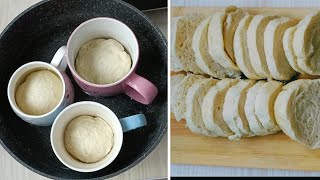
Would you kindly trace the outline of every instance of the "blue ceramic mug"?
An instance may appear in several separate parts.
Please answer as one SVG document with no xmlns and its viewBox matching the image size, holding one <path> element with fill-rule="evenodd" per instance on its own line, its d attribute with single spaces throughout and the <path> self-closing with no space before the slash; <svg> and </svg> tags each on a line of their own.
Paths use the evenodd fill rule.
<svg viewBox="0 0 320 180">
<path fill-rule="evenodd" d="M 83 172 L 90 172 L 97 171 L 107 166 L 116 158 L 120 151 L 122 145 L 123 139 L 123 133 L 129 131 L 148 125 L 147 124 L 146 118 L 143 114 L 139 114 L 120 119 L 107 107 L 101 104 L 95 102 L 87 101 L 83 101 L 70 105 L 59 114 L 53 124 L 51 131 L 51 144 L 55 154 L 62 163 L 66 166 L 76 171 Z M 64 142 L 64 133 L 67 126 L 71 120 L 82 115 L 86 115 L 95 117 L 99 117 L 107 122 L 113 130 L 114 140 L 113 146 L 109 154 L 105 156 L 102 160 L 94 163 L 85 163 L 75 159 L 68 153 L 65 147 Z"/>
</svg>

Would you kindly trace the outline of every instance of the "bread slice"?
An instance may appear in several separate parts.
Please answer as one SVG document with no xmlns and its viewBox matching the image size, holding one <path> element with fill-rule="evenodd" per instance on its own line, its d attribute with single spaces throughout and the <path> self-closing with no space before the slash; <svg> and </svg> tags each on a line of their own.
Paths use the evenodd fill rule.
<svg viewBox="0 0 320 180">
<path fill-rule="evenodd" d="M 281 18 L 277 18 L 270 21 L 267 26 L 264 33 L 264 49 L 268 68 L 272 77 L 277 80 L 290 80 L 297 73 L 291 67 L 286 57 L 283 46 L 282 39 L 283 41 L 283 36 L 287 28 L 294 26 L 298 23 L 298 19 L 293 19 L 286 17 L 279 17 Z"/>
<path fill-rule="evenodd" d="M 174 99 L 173 98 L 176 94 L 175 90 L 178 84 L 184 79 L 185 75 L 183 74 L 177 74 L 170 77 L 170 88 L 171 86 L 170 91 L 171 89 L 170 95 L 170 99 Z M 170 106 L 170 112 L 173 112 L 173 106 Z"/>
<path fill-rule="evenodd" d="M 281 129 L 280 128 L 276 122 L 274 114 L 274 103 L 276 98 L 280 92 L 283 85 L 284 84 L 280 82 L 271 80 L 273 81 L 266 82 L 259 90 L 256 96 L 255 103 L 255 113 L 258 118 L 260 121 L 263 127 L 271 133 L 274 133 Z"/>
<path fill-rule="evenodd" d="M 210 88 L 208 92 L 205 96 L 201 107 L 202 114 L 202 118 L 204 122 L 206 128 L 213 132 L 218 136 L 224 137 L 228 137 L 234 135 L 234 134 L 230 129 L 226 122 L 223 119 L 222 110 L 223 112 L 223 106 L 225 98 L 225 96 L 229 88 L 235 85 L 238 81 L 239 80 L 233 79 L 229 79 L 227 78 L 220 81 L 214 86 Z"/>
<path fill-rule="evenodd" d="M 236 10 L 227 14 L 226 21 L 225 19 L 223 30 L 223 35 L 225 46 L 225 50 L 233 62 L 236 62 L 235 59 L 233 46 L 234 40 L 234 35 L 238 25 L 240 21 L 247 13 L 246 13 L 240 9 L 233 7 L 237 9 Z"/>
<path fill-rule="evenodd" d="M 253 17 L 253 18 L 249 25 L 247 32 L 247 42 L 249 53 L 249 58 L 252 66 L 254 67 L 254 71 L 260 76 L 266 78 L 272 78 L 272 77 L 268 68 L 268 66 L 266 60 L 264 48 L 264 32 L 266 27 L 270 20 L 277 18 L 275 17 L 277 16 L 257 15 Z"/>
<path fill-rule="evenodd" d="M 247 43 L 247 31 L 250 23 L 253 17 L 253 16 L 247 14 L 239 23 L 234 36 L 234 44 L 233 42 L 234 48 L 234 54 L 236 61 L 237 64 L 240 69 L 244 74 L 244 75 L 250 79 L 264 79 L 255 72 L 253 67 L 249 59 L 249 55 Z"/>
<path fill-rule="evenodd" d="M 298 131 L 297 123 L 295 121 L 294 113 L 292 113 L 295 104 L 294 101 L 299 92 L 298 93 L 300 85 L 306 84 L 309 80 L 297 80 L 285 85 L 282 89 L 282 90 L 277 97 L 275 102 L 274 109 L 275 117 L 276 121 L 284 133 L 286 134 L 294 140 L 299 142 L 300 132 L 301 131 Z"/>
<path fill-rule="evenodd" d="M 187 93 L 189 89 L 193 84 L 195 81 L 201 78 L 204 78 L 204 76 L 198 75 L 189 74 L 178 84 L 177 84 L 176 88 L 175 88 L 173 96 L 171 100 L 171 104 L 173 108 L 173 112 L 176 120 L 179 121 L 185 118 L 186 108 L 186 99 Z"/>
<path fill-rule="evenodd" d="M 320 147 L 320 138 L 319 134 L 320 126 L 319 122 L 320 116 L 319 112 L 320 102 L 320 96 L 319 92 L 320 84 L 320 80 L 319 79 L 315 80 L 299 80 L 298 82 L 294 81 L 283 87 L 283 91 L 279 95 L 276 101 L 275 107 L 276 113 L 277 121 L 284 132 L 294 140 L 303 144 L 309 148 L 315 149 Z"/>
<path fill-rule="evenodd" d="M 192 49 L 192 41 L 194 33 L 196 29 L 201 22 L 201 21 L 205 19 L 205 16 L 201 14 L 193 13 L 195 14 L 189 14 L 185 16 L 180 17 L 178 20 L 177 24 L 176 37 L 175 44 L 171 45 L 174 46 L 177 58 L 179 59 L 182 66 L 185 71 L 189 71 L 194 73 L 197 74 L 204 74 L 204 73 L 197 65 L 195 61 L 195 55 Z"/>
<path fill-rule="evenodd" d="M 319 62 L 320 56 L 320 48 L 318 48 L 312 56 L 308 59 L 299 59 L 298 57 L 298 66 L 302 69 L 307 73 L 311 75 L 319 76 L 320 74 L 320 60 Z"/>
<path fill-rule="evenodd" d="M 225 50 L 224 35 L 223 36 L 224 28 L 224 24 L 227 14 L 227 12 L 216 12 L 212 17 L 209 24 L 208 33 L 208 43 L 209 53 L 213 59 L 225 68 L 240 72 L 240 70 L 237 66 L 231 59 L 228 55 Z"/>
<path fill-rule="evenodd" d="M 231 130 L 236 134 L 234 135 L 238 137 L 247 136 L 251 136 L 251 131 L 250 133 L 249 125 L 247 119 L 245 115 L 244 108 L 246 97 L 246 90 L 251 87 L 255 84 L 255 80 L 240 80 L 236 85 L 230 88 L 229 89 L 226 94 L 223 107 L 223 111 L 222 112 L 223 118 L 226 122 Z"/>
<path fill-rule="evenodd" d="M 295 32 L 294 31 L 293 46 L 294 52 L 298 59 L 297 62 L 299 67 L 304 71 L 309 74 L 316 75 L 320 75 L 320 63 L 318 59 L 319 59 L 320 55 L 320 34 L 319 30 L 320 26 L 320 12 L 313 12 L 315 13 L 311 13 L 301 20 L 297 26 L 297 28 Z"/>
<path fill-rule="evenodd" d="M 212 136 L 216 137 L 217 135 L 213 132 L 210 131 L 206 128 L 204 123 L 202 119 L 201 108 L 202 103 L 204 97 L 210 88 L 215 85 L 218 81 L 219 80 L 208 78 L 204 79 L 200 79 L 195 82 L 190 88 L 188 91 L 186 99 L 186 124 L 189 129 L 194 133 L 203 135 L 208 136 Z"/>
<path fill-rule="evenodd" d="M 294 27 L 289 27 L 285 32 L 283 38 L 283 48 L 287 59 L 291 67 L 296 71 L 300 73 L 305 73 L 301 68 L 300 69 L 297 63 L 297 58 L 294 53 L 293 46 L 293 35 L 296 30 L 296 26 L 292 26 Z"/>
<path fill-rule="evenodd" d="M 302 19 L 297 26 L 297 28 L 295 32 L 294 31 L 293 48 L 295 53 L 298 58 L 305 58 L 311 56 L 317 49 L 319 45 L 317 44 L 319 40 L 313 38 L 318 38 L 318 36 L 319 32 L 317 32 L 320 25 L 320 11 L 318 12 L 314 12 L 309 14 Z"/>
<path fill-rule="evenodd" d="M 183 69 L 181 62 L 180 64 L 180 59 L 178 57 L 176 53 L 176 45 L 175 47 L 176 41 L 177 25 L 180 17 L 175 17 L 171 18 L 171 27 L 170 38 L 172 45 L 170 49 L 171 49 L 170 69 L 170 70 L 175 72 L 182 71 Z"/>
<path fill-rule="evenodd" d="M 197 28 L 194 34 L 192 43 L 192 47 L 195 54 L 196 62 L 198 66 L 201 70 L 207 74 L 216 78 L 222 79 L 226 77 L 240 77 L 240 73 L 236 71 L 229 70 L 223 67 L 219 64 L 209 55 L 208 50 L 208 28 L 211 17 L 208 17 L 200 23 L 200 24 Z"/>
<path fill-rule="evenodd" d="M 260 121 L 256 115 L 255 108 L 255 103 L 256 97 L 258 92 L 266 82 L 267 81 L 258 81 L 255 85 L 248 89 L 247 88 L 246 94 L 247 92 L 247 97 L 245 101 L 244 109 L 246 117 L 248 121 L 251 132 L 255 135 L 261 136 L 269 134 L 269 133 L 262 125 Z"/>
</svg>

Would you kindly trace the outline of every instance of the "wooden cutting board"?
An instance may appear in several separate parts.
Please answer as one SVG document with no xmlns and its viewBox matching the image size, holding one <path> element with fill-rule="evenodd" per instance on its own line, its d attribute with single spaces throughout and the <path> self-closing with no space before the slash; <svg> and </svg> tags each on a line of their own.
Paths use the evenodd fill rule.
<svg viewBox="0 0 320 180">
<path fill-rule="evenodd" d="M 236 142 L 230 141 L 226 138 L 212 138 L 193 134 L 185 126 L 185 121 L 177 122 L 172 118 L 171 121 L 171 162 L 177 164 L 188 164 L 201 165 L 224 166 L 245 167 L 260 168 L 287 169 L 297 170 L 320 171 L 320 150 L 311 150 L 306 148 L 302 145 L 297 143 L 292 140 L 282 132 L 272 135 L 260 137 L 244 138 Z M 283 16 L 288 16 L 301 18 L 315 9 L 262 8 L 242 8 L 252 14 L 264 13 L 265 14 L 275 14 Z M 212 8 L 171 7 L 171 17 L 184 15 L 185 13 L 200 12 L 209 15 L 216 11 L 222 9 Z"/>
</svg>

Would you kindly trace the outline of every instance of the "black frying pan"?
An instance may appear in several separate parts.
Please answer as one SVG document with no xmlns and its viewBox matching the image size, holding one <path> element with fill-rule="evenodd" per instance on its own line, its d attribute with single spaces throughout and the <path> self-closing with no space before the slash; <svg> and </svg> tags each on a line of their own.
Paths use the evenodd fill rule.
<svg viewBox="0 0 320 180">
<path fill-rule="evenodd" d="M 133 167 L 146 157 L 159 143 L 167 129 L 167 41 L 159 30 L 150 21 L 147 17 L 134 7 L 122 1 L 108 0 L 45 0 L 29 8 L 12 21 L 2 33 L 0 37 L 0 100 L 1 104 L 0 113 L 0 143 L 12 156 L 22 164 L 33 171 L 51 178 L 70 178 L 75 179 L 108 178 L 119 174 Z M 120 153 L 113 163 L 100 171 L 89 173 L 81 173 L 68 169 L 57 159 L 50 145 L 50 127 L 39 127 L 28 124 L 15 115 L 9 105 L 6 90 L 10 77 L 16 69 L 27 62 L 36 61 L 43 61 L 50 62 L 55 52 L 60 46 L 65 45 L 69 36 L 78 25 L 89 19 L 102 16 L 111 17 L 120 20 L 129 26 L 138 38 L 140 49 L 140 59 L 137 73 L 153 82 L 159 88 L 159 93 L 153 103 L 147 106 L 136 102 L 125 95 L 121 95 L 113 97 L 99 98 L 91 97 L 82 92 L 76 83 L 72 80 L 75 88 L 75 102 L 88 100 L 102 103 L 115 112 L 118 117 L 125 117 L 133 114 L 144 113 L 148 120 L 148 126 L 135 131 L 124 134 L 124 142 Z M 68 76 L 72 79 L 71 72 L 67 71 Z"/>
<path fill-rule="evenodd" d="M 167 8 L 167 0 L 123 0 L 134 6 L 140 10 L 151 10 L 158 9 Z"/>
</svg>

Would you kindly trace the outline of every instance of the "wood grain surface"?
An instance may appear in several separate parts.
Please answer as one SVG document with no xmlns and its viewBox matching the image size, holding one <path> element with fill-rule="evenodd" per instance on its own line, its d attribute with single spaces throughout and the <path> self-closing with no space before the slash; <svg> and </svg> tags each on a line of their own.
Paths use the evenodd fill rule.
<svg viewBox="0 0 320 180">
<path fill-rule="evenodd" d="M 310 150 L 292 140 L 282 132 L 272 135 L 260 137 L 244 138 L 239 141 L 231 141 L 226 138 L 213 138 L 192 134 L 189 129 L 185 127 L 185 121 L 177 122 L 173 119 L 171 119 L 171 162 L 177 164 L 211 165 L 218 166 L 246 167 L 259 168 L 289 169 L 296 170 L 307 170 L 309 171 L 320 170 L 320 150 Z"/>
<path fill-rule="evenodd" d="M 136 166 L 128 171 L 120 175 L 115 177 L 114 179 L 124 180 L 137 179 L 151 179 L 158 178 L 167 177 L 167 173 L 168 169 L 167 164 L 168 160 L 167 159 L 168 155 L 167 146 L 167 136 L 165 136 L 161 142 L 155 150 L 144 160 Z M 20 164 L 16 161 L 0 146 L 0 180 L 33 180 L 48 179 L 31 171 Z M 24 10 L 34 4 L 41 0 L 0 0 L 0 33 L 4 29 L 11 20 Z M 167 10 L 160 10 L 158 11 L 154 11 L 146 12 L 145 14 L 150 17 L 153 21 L 162 31 L 167 36 Z"/>
<path fill-rule="evenodd" d="M 171 120 L 171 162 L 177 164 L 211 165 L 218 166 L 248 167 L 255 168 L 263 168 L 286 169 L 297 170 L 316 171 L 320 171 L 320 164 L 318 163 L 320 159 L 320 151 L 307 149 L 304 146 L 293 141 L 282 132 L 272 135 L 260 137 L 244 138 L 239 141 L 230 141 L 226 138 L 212 138 L 193 134 L 185 126 L 185 120 L 179 123 L 172 119 Z M 260 14 L 258 13 L 295 17 L 300 18 L 312 11 L 317 10 L 312 8 L 258 8 L 253 7 L 249 8 L 242 8 L 251 14 Z M 189 13 L 198 12 L 209 15 L 222 8 L 196 7 L 171 7 L 171 17 L 180 16 Z"/>
<path fill-rule="evenodd" d="M 276 8 L 256 7 L 249 7 L 251 8 L 242 7 L 240 8 L 242 9 L 250 14 L 256 15 L 257 14 L 275 15 L 292 17 L 301 18 L 313 11 L 319 10 L 316 8 Z M 171 7 L 171 17 L 174 17 L 184 15 L 190 13 L 201 13 L 206 15 L 210 15 L 215 12 L 222 10 L 222 8 L 210 7 Z"/>
</svg>

